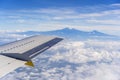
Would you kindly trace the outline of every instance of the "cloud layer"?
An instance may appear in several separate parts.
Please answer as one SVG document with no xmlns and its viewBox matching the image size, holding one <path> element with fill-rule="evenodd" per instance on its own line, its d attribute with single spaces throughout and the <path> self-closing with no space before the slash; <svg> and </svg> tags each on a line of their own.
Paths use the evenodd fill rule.
<svg viewBox="0 0 120 80">
<path fill-rule="evenodd" d="M 34 68 L 30 68 L 26 67 L 20 68 L 13 72 L 9 74 L 0 80 L 118 80 L 120 79 L 119 74 L 120 76 L 120 61 L 119 63 L 120 57 L 120 48 L 119 50 L 120 45 L 119 41 L 103 41 L 93 40 L 89 40 L 87 41 L 78 41 L 72 42 L 74 41 L 66 42 L 66 41 L 59 44 L 58 44 L 52 48 L 45 52 L 40 55 L 34 59 L 33 60 L 35 63 L 36 67 Z"/>
</svg>

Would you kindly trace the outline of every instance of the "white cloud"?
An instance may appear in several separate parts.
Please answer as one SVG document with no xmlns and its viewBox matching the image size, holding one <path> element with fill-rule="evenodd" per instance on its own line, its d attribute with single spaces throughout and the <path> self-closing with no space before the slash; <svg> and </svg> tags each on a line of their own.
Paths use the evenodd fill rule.
<svg viewBox="0 0 120 80">
<path fill-rule="evenodd" d="M 9 27 L 11 28 L 8 29 L 13 29 L 11 27 L 15 27 L 14 29 L 36 30 L 43 30 L 41 31 L 49 30 L 60 29 L 66 27 L 71 27 L 84 30 L 101 30 L 101 31 L 117 34 L 115 33 L 120 32 L 120 22 L 119 24 L 120 18 L 120 9 L 114 5 L 118 5 L 117 6 L 120 4 L 113 4 L 111 5 L 106 5 L 96 6 L 88 7 L 90 6 L 84 7 L 77 7 L 73 8 L 69 7 L 63 8 L 44 8 L 33 10 L 21 10 L 17 11 L 17 10 L 9 12 L 1 12 L 0 17 L 1 25 L 0 23 L 1 29 L 7 29 Z"/>
<path fill-rule="evenodd" d="M 55 9 L 57 8 L 53 9 L 44 9 L 36 10 L 36 12 L 44 13 L 51 14 L 55 14 L 53 15 L 58 14 L 72 14 L 76 13 L 74 10 L 70 9 L 64 9 L 66 8 L 62 9 L 63 8 Z"/>
<path fill-rule="evenodd" d="M 23 19 L 19 19 L 17 20 L 16 21 L 16 22 L 21 23 L 25 23 L 27 21 Z"/>
<path fill-rule="evenodd" d="M 1 33 L 0 38 L 0 45 L 6 43 L 13 41 L 19 40 L 24 38 L 28 36 L 26 35 L 22 35 L 16 34 L 12 32 L 6 31 L 0 31 L 0 35 Z"/>
<path fill-rule="evenodd" d="M 102 12 L 102 10 L 98 12 L 92 12 L 92 11 L 88 13 L 87 11 L 85 12 L 80 12 L 80 11 L 81 10 L 77 10 L 78 9 L 80 9 L 78 8 L 41 8 L 43 9 L 31 10 L 20 10 L 15 12 L 18 13 L 22 13 L 20 12 L 24 13 L 24 15 L 22 14 L 16 15 L 16 17 L 19 17 L 17 18 L 22 17 L 27 17 L 36 18 L 40 18 L 44 16 L 45 18 L 43 19 L 47 19 L 48 16 L 48 19 L 52 18 L 50 19 L 57 19 L 55 20 L 59 19 L 57 20 L 62 19 L 79 19 L 83 18 L 98 17 L 102 17 L 110 15 L 112 16 L 115 15 L 119 15 L 120 13 L 120 9 L 117 8 L 113 10 L 114 9 L 108 10 L 103 10 Z M 86 10 L 91 10 L 90 9 L 90 7 L 87 7 L 87 9 L 85 7 Z M 84 8 L 80 8 L 81 9 L 82 9 L 81 11 L 83 11 L 83 10 L 86 11 L 84 9 Z M 101 8 L 101 9 L 105 7 L 105 6 L 103 6 L 99 8 Z M 13 14 L 10 16 L 14 18 L 15 16 L 13 16 Z M 106 5 L 106 6 L 111 7 L 111 5 Z M 96 7 L 96 5 L 94 9 L 98 9 Z M 111 4 L 114 5 L 119 5 L 117 4 Z M 45 17 L 46 15 L 47 17 Z"/>
<path fill-rule="evenodd" d="M 114 4 L 110 5 L 112 6 L 117 7 L 120 7 L 120 4 L 118 3 Z"/>
<path fill-rule="evenodd" d="M 58 45 L 57 45 L 34 59 L 35 64 L 36 62 L 36 67 L 31 69 L 32 68 L 22 68 L 14 73 L 10 74 L 7 76 L 1 79 L 2 80 L 8 80 L 12 79 L 23 80 L 40 80 L 38 79 L 47 80 L 118 80 L 120 79 L 119 74 L 120 76 L 120 61 L 119 63 L 120 55 L 120 51 L 119 49 L 120 45 L 119 41 L 103 41 L 93 40 L 89 40 L 87 41 L 68 42 L 66 42 L 62 43 Z"/>
<path fill-rule="evenodd" d="M 106 24 L 113 25 L 120 25 L 119 20 L 98 20 L 92 19 L 90 20 L 86 20 L 91 23 L 93 23 L 104 24 L 108 25 Z"/>
<path fill-rule="evenodd" d="M 110 15 L 112 16 L 116 15 L 119 16 L 120 14 L 120 10 L 119 9 L 117 10 L 111 10 L 98 12 L 94 13 L 95 12 L 91 13 L 79 13 L 73 14 L 61 15 L 61 19 L 75 19 L 88 18 L 86 19 L 91 18 L 104 17 L 106 17 Z M 53 14 L 54 14 L 54 13 L 53 12 Z M 60 18 L 60 17 L 59 16 L 59 18 Z"/>
</svg>

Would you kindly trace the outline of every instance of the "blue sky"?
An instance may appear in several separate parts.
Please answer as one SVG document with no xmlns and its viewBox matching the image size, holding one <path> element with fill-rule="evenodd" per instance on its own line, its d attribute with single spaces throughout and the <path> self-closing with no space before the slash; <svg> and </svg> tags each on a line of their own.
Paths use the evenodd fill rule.
<svg viewBox="0 0 120 80">
<path fill-rule="evenodd" d="M 87 6 L 99 5 L 103 4 L 107 5 L 110 4 L 119 3 L 120 1 L 118 0 L 83 0 L 85 1 L 81 0 L 74 0 L 76 1 L 72 0 L 0 0 L 0 2 L 1 8 L 8 9 L 34 9 L 39 8 L 37 9 L 41 8 L 56 7 L 72 7 Z"/>
<path fill-rule="evenodd" d="M 118 35 L 120 34 L 120 0 L 0 0 L 0 30 L 13 30 L 11 31 L 18 30 L 30 30 L 45 31 L 59 29 L 67 27 L 74 28 L 87 31 L 94 30 L 98 30 L 106 33 Z"/>
</svg>

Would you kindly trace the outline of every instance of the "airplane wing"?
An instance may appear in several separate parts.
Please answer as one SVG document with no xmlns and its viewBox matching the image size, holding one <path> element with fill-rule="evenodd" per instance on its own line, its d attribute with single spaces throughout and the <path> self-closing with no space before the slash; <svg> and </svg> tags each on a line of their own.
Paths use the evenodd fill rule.
<svg viewBox="0 0 120 80">
<path fill-rule="evenodd" d="M 31 59 L 35 57 L 44 51 L 48 49 L 62 40 L 64 39 L 56 37 L 50 36 L 44 36 L 36 35 L 38 36 L 34 36 L 30 37 L 17 41 L 10 43 L 0 46 L 0 77 L 2 77 L 12 71 L 19 67 L 26 65 L 34 67 L 33 66 L 35 65 L 33 64 Z"/>
</svg>

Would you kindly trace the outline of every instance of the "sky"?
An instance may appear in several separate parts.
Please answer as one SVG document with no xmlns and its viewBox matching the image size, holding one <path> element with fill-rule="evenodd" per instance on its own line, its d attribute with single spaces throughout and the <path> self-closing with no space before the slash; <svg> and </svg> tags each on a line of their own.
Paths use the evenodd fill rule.
<svg viewBox="0 0 120 80">
<path fill-rule="evenodd" d="M 73 28 L 86 31 L 96 30 L 110 34 L 119 35 L 120 35 L 120 0 L 0 0 L 0 30 L 5 30 L 14 31 L 18 30 L 19 31 L 27 31 L 31 30 L 36 31 L 47 31 L 52 30 L 61 29 L 66 27 Z"/>
</svg>

